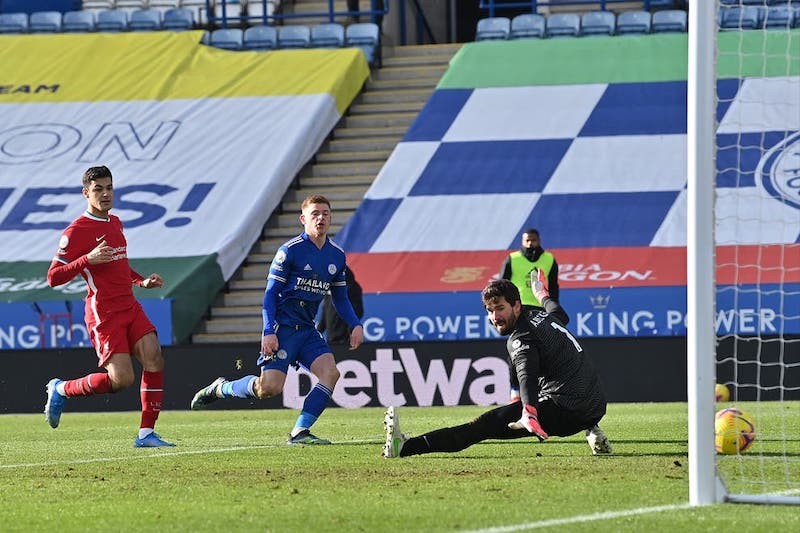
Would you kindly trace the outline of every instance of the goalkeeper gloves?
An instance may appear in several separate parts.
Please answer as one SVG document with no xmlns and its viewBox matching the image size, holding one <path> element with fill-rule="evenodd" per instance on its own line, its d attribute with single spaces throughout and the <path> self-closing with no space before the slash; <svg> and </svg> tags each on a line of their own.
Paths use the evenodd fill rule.
<svg viewBox="0 0 800 533">
<path fill-rule="evenodd" d="M 531 286 L 533 294 L 539 301 L 540 305 L 543 305 L 544 299 L 550 297 L 547 283 L 547 279 L 543 271 L 538 268 L 534 268 L 531 272 Z"/>
<path fill-rule="evenodd" d="M 536 436 L 541 442 L 548 438 L 548 434 L 544 431 L 539 422 L 536 408 L 533 405 L 525 404 L 522 410 L 522 416 L 518 421 L 508 424 L 508 427 L 512 429 L 525 429 L 530 433 Z"/>
</svg>

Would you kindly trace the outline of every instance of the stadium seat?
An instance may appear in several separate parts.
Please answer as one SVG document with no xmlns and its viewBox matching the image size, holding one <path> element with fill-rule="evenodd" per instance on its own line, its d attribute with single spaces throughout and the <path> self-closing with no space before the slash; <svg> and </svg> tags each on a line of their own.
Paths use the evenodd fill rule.
<svg viewBox="0 0 800 533">
<path fill-rule="evenodd" d="M 243 33 L 241 29 L 237 28 L 225 28 L 221 29 L 218 29 L 211 32 L 210 41 L 211 46 L 218 48 L 229 50 L 241 50 L 243 46 Z"/>
<path fill-rule="evenodd" d="M 316 25 L 311 28 L 311 46 L 321 48 L 339 48 L 344 46 L 345 38 L 345 31 L 343 25 L 336 23 L 326 23 Z"/>
<path fill-rule="evenodd" d="M 515 17 L 511 20 L 510 28 L 509 39 L 538 38 L 543 38 L 545 35 L 545 16 L 538 14 L 522 14 Z"/>
<path fill-rule="evenodd" d="M 29 19 L 27 13 L 0 13 L 0 33 L 24 33 L 28 31 L 29 25 Z"/>
<path fill-rule="evenodd" d="M 561 13 L 548 16 L 546 23 L 546 33 L 548 37 L 576 37 L 580 35 L 581 29 L 580 27 L 581 19 L 579 15 L 572 13 Z"/>
<path fill-rule="evenodd" d="M 619 14 L 617 18 L 616 28 L 619 35 L 628 34 L 646 34 L 650 32 L 651 24 L 651 16 L 649 12 L 643 11 L 627 11 Z"/>
<path fill-rule="evenodd" d="M 129 11 L 129 13 L 135 10 L 142 10 L 147 8 L 148 4 L 148 0 L 115 0 L 114 5 L 115 9 L 125 9 Z"/>
<path fill-rule="evenodd" d="M 164 13 L 162 27 L 166 30 L 178 31 L 189 30 L 194 27 L 193 11 L 183 8 L 172 8 L 174 9 L 169 9 Z"/>
<path fill-rule="evenodd" d="M 682 10 L 666 10 L 655 12 L 652 17 L 651 30 L 654 33 L 683 32 L 687 32 L 687 12 Z"/>
<path fill-rule="evenodd" d="M 98 12 L 96 27 L 99 32 L 120 32 L 128 30 L 128 13 L 123 10 L 114 9 L 112 10 L 106 10 Z"/>
<path fill-rule="evenodd" d="M 278 47 L 282 49 L 307 48 L 310 44 L 310 35 L 311 35 L 309 27 L 301 25 L 296 25 L 294 26 L 282 26 L 278 28 Z"/>
<path fill-rule="evenodd" d="M 608 11 L 591 11 L 583 14 L 581 18 L 581 35 L 585 36 L 602 35 L 614 35 L 615 31 L 616 21 L 614 14 Z"/>
<path fill-rule="evenodd" d="M 477 24 L 475 41 L 491 40 L 504 40 L 509 38 L 511 22 L 507 17 L 491 17 L 480 19 Z"/>
<path fill-rule="evenodd" d="M 721 10 L 720 28 L 725 29 L 754 29 L 759 27 L 759 8 L 754 6 L 745 6 L 743 7 L 728 7 Z"/>
<path fill-rule="evenodd" d="M 268 50 L 273 50 L 277 48 L 277 31 L 274 27 L 265 25 L 251 27 L 246 29 L 243 36 L 243 47 L 248 50 L 255 50 L 259 51 Z"/>
<path fill-rule="evenodd" d="M 129 26 L 132 31 L 154 31 L 161 30 L 162 28 L 161 12 L 153 9 L 145 9 L 132 12 L 130 16 Z"/>
<path fill-rule="evenodd" d="M 62 31 L 69 33 L 82 33 L 95 31 L 95 19 L 94 12 L 90 11 L 68 11 L 63 14 L 62 19 Z"/>
<path fill-rule="evenodd" d="M 800 11 L 797 12 L 788 5 L 777 5 L 775 6 L 771 6 L 762 12 L 763 18 L 763 27 L 776 29 L 781 28 L 790 28 L 798 24 L 798 18 Z"/>
<path fill-rule="evenodd" d="M 57 11 L 32 12 L 29 18 L 29 31 L 32 33 L 56 33 L 61 31 L 62 14 Z"/>
<path fill-rule="evenodd" d="M 381 61 L 381 54 L 380 31 L 376 23 L 358 23 L 349 25 L 346 29 L 345 36 L 346 46 L 351 47 L 358 47 L 364 52 L 366 59 L 369 65 L 380 65 Z"/>
</svg>

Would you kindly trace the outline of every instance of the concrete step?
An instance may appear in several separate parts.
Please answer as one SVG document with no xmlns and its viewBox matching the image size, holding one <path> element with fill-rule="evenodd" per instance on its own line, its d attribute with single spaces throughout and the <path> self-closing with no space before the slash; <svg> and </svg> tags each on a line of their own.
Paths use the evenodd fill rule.
<svg viewBox="0 0 800 533">
<path fill-rule="evenodd" d="M 372 138 L 368 136 L 363 138 L 346 139 L 340 140 L 336 139 L 329 142 L 327 148 L 329 152 L 340 153 L 350 153 L 356 151 L 362 151 L 391 152 L 402 139 L 402 135 L 398 135 L 393 137 L 382 137 Z"/>
<path fill-rule="evenodd" d="M 433 65 L 419 66 L 382 68 L 377 70 L 373 73 L 373 79 L 382 80 L 400 80 L 423 79 L 440 79 L 447 69 L 447 63 L 440 65 Z"/>
<path fill-rule="evenodd" d="M 367 104 L 355 104 L 350 107 L 350 114 L 355 115 L 389 114 L 400 113 L 412 113 L 416 116 L 422 108 L 424 104 L 421 102 L 401 102 L 399 103 Z"/>
<path fill-rule="evenodd" d="M 354 175 L 350 176 L 338 176 L 334 178 L 328 177 L 307 176 L 299 178 L 299 184 L 300 188 L 319 189 L 333 185 L 359 185 L 369 187 L 374 180 L 375 175 Z"/>
<path fill-rule="evenodd" d="M 361 200 L 368 189 L 367 185 L 330 184 L 332 185 L 321 187 L 302 187 L 289 189 L 284 196 L 284 202 L 301 202 L 308 196 L 312 194 L 322 194 L 334 204 L 334 210 L 339 206 L 339 200 Z"/>
<path fill-rule="evenodd" d="M 413 57 L 429 55 L 447 55 L 454 56 L 463 45 L 462 43 L 449 43 L 445 44 L 425 45 L 413 45 L 386 47 L 385 54 L 386 57 Z"/>
<path fill-rule="evenodd" d="M 243 306 L 231 306 L 227 307 L 219 306 L 212 307 L 210 313 L 212 319 L 236 317 L 245 317 L 249 318 L 255 316 L 261 316 L 262 309 L 262 305 L 247 305 Z"/>
<path fill-rule="evenodd" d="M 383 165 L 383 162 L 368 161 L 364 162 L 342 163 L 334 163 L 316 164 L 305 168 L 300 174 L 304 176 L 315 176 L 319 177 L 326 176 L 330 177 L 335 176 L 362 175 L 377 175 Z"/>
<path fill-rule="evenodd" d="M 356 151 L 334 151 L 317 153 L 316 160 L 319 164 L 331 163 L 364 162 L 385 162 L 391 153 L 390 149 L 384 150 Z"/>
<path fill-rule="evenodd" d="M 345 128 L 334 130 L 331 143 L 345 139 L 356 139 L 360 141 L 374 140 L 379 143 L 386 139 L 399 138 L 406 134 L 410 123 L 405 116 L 397 118 L 398 123 L 402 117 L 404 123 L 396 126 L 386 125 L 382 127 L 368 125 L 353 127 L 352 125 Z M 345 119 L 356 123 L 365 122 L 367 117 L 350 117 Z M 411 113 L 410 116 L 416 116 Z"/>
<path fill-rule="evenodd" d="M 428 55 L 408 56 L 392 56 L 383 58 L 382 68 L 413 67 L 438 66 L 448 66 L 453 55 L 447 54 L 432 54 Z"/>
<path fill-rule="evenodd" d="M 365 91 L 357 100 L 358 103 L 367 104 L 388 103 L 395 102 L 427 102 L 433 92 L 433 89 L 420 89 L 414 88 L 412 89 L 400 89 L 380 91 Z"/>
<path fill-rule="evenodd" d="M 256 291 L 260 290 L 262 294 L 262 303 L 263 301 L 263 292 L 265 288 L 265 278 L 255 280 L 251 279 L 247 280 L 236 279 L 229 282 L 229 287 L 232 292 L 237 291 Z"/>
<path fill-rule="evenodd" d="M 343 123 L 344 127 L 367 127 L 371 128 L 409 126 L 417 116 L 418 112 L 400 112 L 381 115 L 345 116 Z"/>
<path fill-rule="evenodd" d="M 237 317 L 217 318 L 206 321 L 204 329 L 204 333 L 249 333 L 256 332 L 258 333 L 262 331 L 262 319 L 260 313 L 250 317 Z"/>
<path fill-rule="evenodd" d="M 257 346 L 261 341 L 261 332 L 259 331 L 255 333 L 225 333 L 221 334 L 197 333 L 192 336 L 192 342 L 196 344 L 214 344 L 237 343 L 243 343 L 252 344 Z"/>
<path fill-rule="evenodd" d="M 240 268 L 239 271 L 239 279 L 244 280 L 260 280 L 265 283 L 272 258 L 271 254 L 262 254 L 270 259 L 257 263 L 249 264 Z"/>
<path fill-rule="evenodd" d="M 440 76 L 429 78 L 419 78 L 399 80 L 389 80 L 374 78 L 367 82 L 367 90 L 371 92 L 376 91 L 389 91 L 400 90 L 425 89 L 434 90 L 441 78 Z"/>
<path fill-rule="evenodd" d="M 248 306 L 253 307 L 257 306 L 260 309 L 263 304 L 263 299 L 265 287 L 265 281 L 260 288 L 251 290 L 238 290 L 223 294 L 221 300 L 222 305 L 226 307 L 235 307 L 239 308 Z"/>
</svg>

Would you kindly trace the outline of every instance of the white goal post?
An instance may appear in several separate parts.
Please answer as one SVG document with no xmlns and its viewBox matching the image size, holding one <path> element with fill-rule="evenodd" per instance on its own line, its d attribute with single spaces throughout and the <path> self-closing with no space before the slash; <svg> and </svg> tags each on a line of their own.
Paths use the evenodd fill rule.
<svg viewBox="0 0 800 533">
<path fill-rule="evenodd" d="M 775 2 L 766 1 L 750 10 L 751 2 L 724 2 L 704 0 L 690 3 L 688 25 L 687 148 L 687 296 L 689 504 L 703 505 L 721 502 L 800 504 L 800 287 L 800 33 L 791 23 L 766 29 L 764 21 Z M 757 429 L 755 444 L 745 452 L 723 456 L 715 451 L 714 418 L 716 410 L 735 404 L 752 415 Z M 758 16 L 758 26 L 746 29 L 717 30 L 722 13 L 739 17 L 739 26 L 747 26 L 745 17 Z M 717 405 L 713 388 L 718 381 L 731 389 L 731 401 Z M 795 6 L 800 17 L 800 0 L 788 3 L 789 11 Z"/>
</svg>

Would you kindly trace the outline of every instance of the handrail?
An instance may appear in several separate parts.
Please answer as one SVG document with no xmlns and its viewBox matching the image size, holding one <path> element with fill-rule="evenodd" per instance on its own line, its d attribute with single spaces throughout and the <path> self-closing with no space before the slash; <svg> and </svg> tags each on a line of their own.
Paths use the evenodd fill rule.
<svg viewBox="0 0 800 533">
<path fill-rule="evenodd" d="M 324 12 L 298 13 L 276 13 L 268 14 L 267 5 L 270 0 L 260 0 L 263 8 L 262 15 L 253 16 L 243 15 L 236 17 L 229 17 L 227 13 L 228 0 L 216 0 L 221 7 L 221 16 L 217 17 L 214 9 L 211 4 L 211 0 L 206 0 L 206 9 L 209 26 L 218 25 L 222 28 L 227 28 L 230 20 L 234 19 L 248 23 L 252 20 L 260 21 L 264 24 L 275 24 L 287 19 L 319 18 L 327 17 L 329 22 L 334 22 L 337 17 L 369 16 L 372 22 L 376 22 L 379 16 L 384 16 L 389 12 L 390 0 L 384 0 L 382 9 L 377 9 L 377 0 L 370 0 L 370 9 L 354 11 L 335 11 L 334 0 L 328 0 L 328 10 Z M 251 4 L 255 0 L 250 0 Z"/>
</svg>

